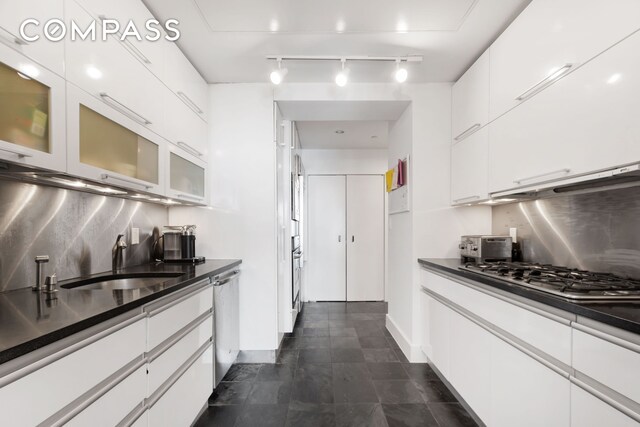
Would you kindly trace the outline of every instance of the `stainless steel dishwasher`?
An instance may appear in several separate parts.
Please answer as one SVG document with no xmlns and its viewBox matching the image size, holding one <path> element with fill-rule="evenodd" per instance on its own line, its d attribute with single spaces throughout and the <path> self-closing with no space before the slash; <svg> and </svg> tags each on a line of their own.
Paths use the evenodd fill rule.
<svg viewBox="0 0 640 427">
<path fill-rule="evenodd" d="M 213 277 L 214 293 L 214 343 L 215 348 L 214 357 L 214 387 L 217 387 L 220 382 L 236 359 L 239 352 L 239 280 L 240 270 L 236 269 Z"/>
</svg>

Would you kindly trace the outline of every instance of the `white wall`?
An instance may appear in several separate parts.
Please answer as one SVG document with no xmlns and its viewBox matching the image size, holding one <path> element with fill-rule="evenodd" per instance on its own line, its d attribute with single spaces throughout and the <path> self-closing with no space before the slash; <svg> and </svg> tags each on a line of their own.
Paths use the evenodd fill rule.
<svg viewBox="0 0 640 427">
<path fill-rule="evenodd" d="M 267 84 L 216 84 L 209 87 L 210 114 L 209 119 L 210 156 L 209 161 L 209 186 L 212 208 L 171 208 L 169 218 L 172 224 L 197 223 L 196 249 L 198 254 L 211 258 L 239 258 L 243 260 L 240 284 L 240 350 L 275 350 L 278 344 L 276 264 L 275 150 L 273 120 L 273 99 L 271 86 Z"/>
<path fill-rule="evenodd" d="M 387 169 L 387 149 L 381 149 L 332 150 L 323 149 L 301 149 L 300 154 L 307 174 L 384 174 Z"/>
</svg>

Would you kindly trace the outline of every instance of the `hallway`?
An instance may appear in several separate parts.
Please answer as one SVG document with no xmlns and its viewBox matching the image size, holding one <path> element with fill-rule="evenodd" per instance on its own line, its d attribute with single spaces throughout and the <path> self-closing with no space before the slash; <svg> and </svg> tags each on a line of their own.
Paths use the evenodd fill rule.
<svg viewBox="0 0 640 427">
<path fill-rule="evenodd" d="M 282 348 L 276 364 L 235 364 L 209 399 L 209 407 L 196 423 L 196 427 L 255 426 L 390 426 L 435 426 L 439 427 L 472 426 L 476 424 L 427 364 L 409 364 L 385 326 L 386 303 L 307 303 L 297 321 L 295 331 L 283 339 Z"/>
</svg>

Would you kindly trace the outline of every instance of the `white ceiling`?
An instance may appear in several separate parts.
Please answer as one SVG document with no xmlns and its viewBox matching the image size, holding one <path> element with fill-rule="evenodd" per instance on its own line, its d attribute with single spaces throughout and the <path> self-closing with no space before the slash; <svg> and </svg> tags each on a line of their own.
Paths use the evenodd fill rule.
<svg viewBox="0 0 640 427">
<path fill-rule="evenodd" d="M 297 121 L 296 125 L 302 148 L 305 149 L 383 149 L 388 147 L 388 122 L 384 121 Z M 335 130 L 341 130 L 345 132 L 341 134 L 336 133 Z"/>
<path fill-rule="evenodd" d="M 267 82 L 274 63 L 265 59 L 267 55 L 395 56 L 423 55 L 423 63 L 409 64 L 409 82 L 447 82 L 456 80 L 531 0 L 331 0 L 144 0 L 156 17 L 162 20 L 173 18 L 180 20 L 181 39 L 177 43 L 208 82 Z M 289 70 L 286 82 L 330 82 L 338 68 L 338 62 L 298 62 L 284 63 Z M 368 62 L 351 65 L 351 82 L 389 82 L 394 64 Z"/>
</svg>

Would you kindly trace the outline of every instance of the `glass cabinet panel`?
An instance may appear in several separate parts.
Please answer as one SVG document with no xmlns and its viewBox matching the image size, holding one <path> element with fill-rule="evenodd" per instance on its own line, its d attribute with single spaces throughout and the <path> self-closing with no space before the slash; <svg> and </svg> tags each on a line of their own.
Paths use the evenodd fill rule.
<svg viewBox="0 0 640 427">
<path fill-rule="evenodd" d="M 51 153 L 51 146 L 49 131 L 50 113 L 50 88 L 47 86 L 0 62 L 0 140 L 8 142 L 39 151 Z"/>
<path fill-rule="evenodd" d="M 204 197 L 205 176 L 205 172 L 203 168 L 173 153 L 170 153 L 170 185 L 171 189 L 177 191 L 201 197 Z"/>
<path fill-rule="evenodd" d="M 80 145 L 79 150 L 81 162 L 103 169 L 148 182 L 158 184 L 159 180 L 158 160 L 159 156 L 159 146 L 132 131 L 105 117 L 85 106 L 80 103 Z"/>
</svg>

